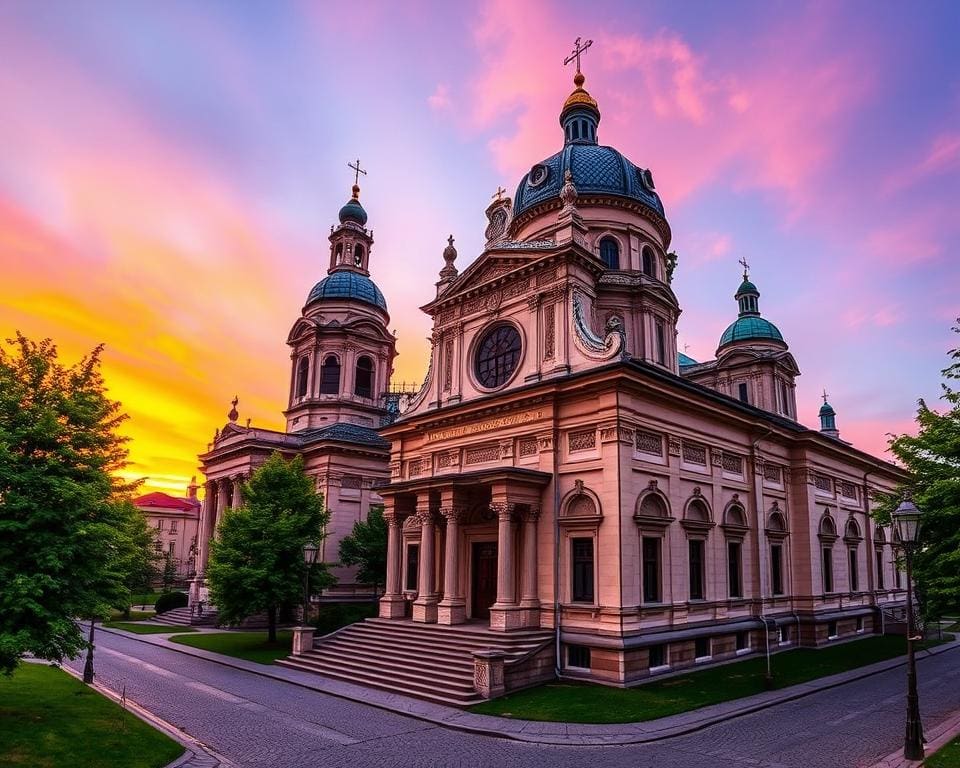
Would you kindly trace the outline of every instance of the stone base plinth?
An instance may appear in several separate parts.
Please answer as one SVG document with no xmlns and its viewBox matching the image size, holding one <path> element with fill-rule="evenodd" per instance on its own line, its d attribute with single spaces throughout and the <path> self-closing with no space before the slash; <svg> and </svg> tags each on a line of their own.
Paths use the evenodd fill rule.
<svg viewBox="0 0 960 768">
<path fill-rule="evenodd" d="M 395 619 L 404 618 L 406 613 L 406 601 L 402 595 L 384 595 L 379 602 L 379 610 L 378 614 L 380 618 Z"/>
<path fill-rule="evenodd" d="M 505 653 L 498 651 L 478 651 L 473 653 L 474 663 L 474 686 L 479 695 L 485 699 L 494 698 L 505 694 L 505 682 L 504 671 Z"/>
<path fill-rule="evenodd" d="M 465 601 L 441 601 L 437 607 L 437 623 L 446 625 L 463 624 L 466 620 Z"/>
<path fill-rule="evenodd" d="M 413 613 L 412 618 L 414 622 L 423 623 L 436 623 L 438 615 L 438 604 L 436 599 L 432 599 L 418 600 L 413 602 Z"/>
<path fill-rule="evenodd" d="M 490 609 L 490 629 L 497 631 L 508 631 L 530 627 L 529 620 L 530 609 L 526 609 L 514 604 L 506 605 L 494 604 Z"/>
<path fill-rule="evenodd" d="M 297 656 L 302 656 L 305 652 L 313 650 L 313 646 L 315 633 L 315 628 L 311 626 L 299 626 L 292 629 L 292 655 Z"/>
</svg>

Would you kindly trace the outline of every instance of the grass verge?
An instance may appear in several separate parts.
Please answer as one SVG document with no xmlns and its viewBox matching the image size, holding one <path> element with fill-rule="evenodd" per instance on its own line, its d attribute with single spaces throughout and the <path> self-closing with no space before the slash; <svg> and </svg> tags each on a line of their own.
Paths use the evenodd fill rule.
<svg viewBox="0 0 960 768">
<path fill-rule="evenodd" d="M 923 765 L 927 768 L 960 768 L 960 738 L 956 738 L 944 746 L 931 756 L 927 757 Z"/>
<path fill-rule="evenodd" d="M 271 664 L 276 660 L 290 655 L 292 646 L 292 633 L 288 631 L 278 631 L 276 643 L 268 643 L 267 632 L 263 631 L 237 631 L 199 634 L 187 637 L 173 636 L 170 641 L 200 649 L 264 664 Z"/>
<path fill-rule="evenodd" d="M 117 629 L 137 634 L 154 634 L 187 633 L 196 632 L 195 628 L 167 625 L 156 625 L 115 621 L 103 623 L 103 627 L 109 629 Z"/>
<path fill-rule="evenodd" d="M 572 682 L 556 682 L 512 694 L 473 706 L 471 712 L 532 720 L 583 723 L 625 723 L 651 720 L 763 692 L 766 663 L 764 656 L 649 682 L 627 689 Z M 794 649 L 771 657 L 775 688 L 783 688 L 906 654 L 906 642 L 902 636 L 874 637 L 819 649 Z M 937 645 L 939 641 L 929 641 L 925 646 Z"/>
<path fill-rule="evenodd" d="M 153 618 L 156 613 L 152 610 L 143 611 L 135 610 L 130 610 L 130 615 L 125 617 L 123 611 L 114 609 L 110 611 L 110 621 L 124 621 L 124 622 L 145 620 Z"/>
<path fill-rule="evenodd" d="M 184 752 L 183 747 L 100 694 L 58 668 L 23 662 L 10 677 L 0 676 L 0 763 L 3 768 L 159 768 L 168 764 Z"/>
</svg>

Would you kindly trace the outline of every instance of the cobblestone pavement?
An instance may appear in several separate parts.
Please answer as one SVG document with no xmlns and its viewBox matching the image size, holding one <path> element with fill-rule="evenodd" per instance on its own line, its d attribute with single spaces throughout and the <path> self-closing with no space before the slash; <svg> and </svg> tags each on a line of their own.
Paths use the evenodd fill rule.
<svg viewBox="0 0 960 768">
<path fill-rule="evenodd" d="M 905 675 L 902 667 L 692 733 L 646 745 L 599 747 L 549 746 L 467 734 L 206 661 L 103 632 L 97 638 L 96 666 L 98 682 L 115 689 L 245 768 L 279 768 L 360 766 L 507 766 L 511 767 L 616 766 L 682 768 L 727 766 L 857 768 L 871 765 L 903 744 Z M 952 651 L 919 661 L 923 720 L 931 727 L 960 707 L 960 652 Z"/>
</svg>

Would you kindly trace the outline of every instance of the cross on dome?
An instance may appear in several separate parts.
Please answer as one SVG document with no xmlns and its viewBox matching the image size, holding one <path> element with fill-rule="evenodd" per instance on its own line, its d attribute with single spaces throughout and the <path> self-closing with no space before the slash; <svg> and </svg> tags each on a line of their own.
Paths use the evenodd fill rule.
<svg viewBox="0 0 960 768">
<path fill-rule="evenodd" d="M 743 277 L 744 280 L 747 280 L 749 275 L 749 265 L 745 258 L 742 258 L 737 262 L 742 265 L 744 270 Z"/>
<path fill-rule="evenodd" d="M 355 164 L 347 162 L 348 167 L 355 171 L 355 182 L 353 186 L 352 193 L 354 199 L 358 198 L 360 189 L 359 186 L 359 174 L 367 175 L 367 171 L 360 167 L 360 161 L 358 157 Z"/>
<path fill-rule="evenodd" d="M 502 196 L 507 191 L 499 185 L 496 191 L 492 197 L 494 199 L 498 202 L 502 200 Z"/>
<path fill-rule="evenodd" d="M 825 388 L 823 389 L 822 398 L 825 404 L 827 404 L 828 400 L 828 394 Z"/>
<path fill-rule="evenodd" d="M 564 61 L 564 67 L 575 60 L 576 66 L 576 75 L 581 75 L 581 68 L 580 63 L 581 55 L 593 44 L 593 40 L 588 40 L 581 46 L 581 38 L 577 37 L 574 48 L 570 55 Z"/>
</svg>

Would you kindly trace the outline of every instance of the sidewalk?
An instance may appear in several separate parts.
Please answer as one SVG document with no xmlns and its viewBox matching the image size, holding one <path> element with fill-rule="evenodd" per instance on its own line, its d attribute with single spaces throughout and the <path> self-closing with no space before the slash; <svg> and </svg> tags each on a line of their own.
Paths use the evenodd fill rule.
<svg viewBox="0 0 960 768">
<path fill-rule="evenodd" d="M 960 733 L 960 712 L 958 712 L 934 728 L 925 728 L 925 754 L 928 758 Z M 871 766 L 871 768 L 919 768 L 924 762 L 904 759 L 903 748 Z"/>
<path fill-rule="evenodd" d="M 905 665 L 905 659 L 892 659 L 781 690 L 767 692 L 647 722 L 599 725 L 532 721 L 477 714 L 367 687 L 330 679 L 303 671 L 259 664 L 174 643 L 164 636 L 134 634 L 112 628 L 101 631 L 210 661 L 221 665 L 398 713 L 447 728 L 537 744 L 573 746 L 642 744 L 687 734 L 733 718 L 748 714 Z M 960 649 L 959 639 L 924 652 L 919 659 Z"/>
</svg>

